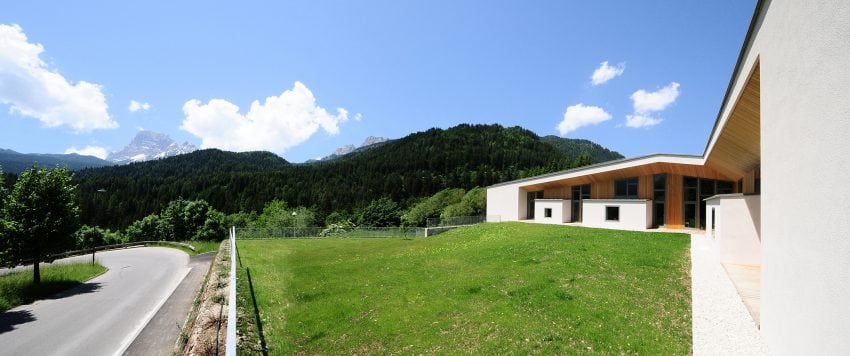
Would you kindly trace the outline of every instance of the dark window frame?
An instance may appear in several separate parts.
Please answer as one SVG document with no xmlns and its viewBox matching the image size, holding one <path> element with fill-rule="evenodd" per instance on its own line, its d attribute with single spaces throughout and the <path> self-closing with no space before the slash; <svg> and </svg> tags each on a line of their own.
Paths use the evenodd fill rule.
<svg viewBox="0 0 850 356">
<path fill-rule="evenodd" d="M 620 221 L 619 216 L 620 218 L 620 206 L 607 206 L 606 204 L 605 209 L 605 220 L 608 221 Z M 612 212 L 614 212 L 613 217 L 612 219 Z"/>
</svg>

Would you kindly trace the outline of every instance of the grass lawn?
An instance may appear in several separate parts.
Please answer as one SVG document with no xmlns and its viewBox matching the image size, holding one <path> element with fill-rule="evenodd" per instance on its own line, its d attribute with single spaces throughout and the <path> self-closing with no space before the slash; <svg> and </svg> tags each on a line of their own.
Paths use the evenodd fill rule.
<svg viewBox="0 0 850 356">
<path fill-rule="evenodd" d="M 82 264 L 61 264 L 41 267 L 41 284 L 37 286 L 32 283 L 33 274 L 32 269 L 0 276 L 0 311 L 5 311 L 19 305 L 26 304 L 76 286 L 107 271 L 101 264 L 80 263 Z"/>
<path fill-rule="evenodd" d="M 689 237 L 683 234 L 644 233 L 519 223 L 499 223 L 456 229 L 433 237 L 408 239 L 340 238 L 304 240 L 238 241 L 242 265 L 250 269 L 264 333 L 271 354 L 464 353 L 597 353 L 688 354 L 691 349 L 691 331 Z M 248 293 L 242 282 L 240 293 Z"/>
</svg>

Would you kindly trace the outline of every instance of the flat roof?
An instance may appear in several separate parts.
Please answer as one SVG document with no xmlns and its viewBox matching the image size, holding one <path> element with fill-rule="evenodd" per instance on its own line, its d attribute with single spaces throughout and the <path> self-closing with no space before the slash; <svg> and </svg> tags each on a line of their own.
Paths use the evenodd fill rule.
<svg viewBox="0 0 850 356">
<path fill-rule="evenodd" d="M 531 177 L 528 177 L 495 184 L 488 187 L 496 187 L 519 183 L 527 181 L 552 177 L 567 174 L 577 173 L 609 166 L 637 161 L 653 158 L 664 158 L 668 157 L 673 158 L 687 158 L 702 159 L 703 156 L 696 155 L 674 154 L 651 154 L 649 155 L 639 156 L 608 161 L 598 163 L 580 167 L 559 171 Z"/>
</svg>

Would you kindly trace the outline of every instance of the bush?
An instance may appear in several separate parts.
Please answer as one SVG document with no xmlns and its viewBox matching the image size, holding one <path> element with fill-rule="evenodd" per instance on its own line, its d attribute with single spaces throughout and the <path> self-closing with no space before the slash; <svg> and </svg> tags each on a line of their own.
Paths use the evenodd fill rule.
<svg viewBox="0 0 850 356">
<path fill-rule="evenodd" d="M 300 227 L 312 227 L 315 223 L 315 212 L 305 207 L 289 208 L 285 201 L 277 200 L 267 203 L 252 227 L 269 228 Z"/>
<path fill-rule="evenodd" d="M 355 224 L 354 224 L 349 220 L 347 220 L 339 223 L 335 223 L 330 225 L 318 234 L 323 237 L 337 236 L 341 236 L 345 235 L 350 231 L 351 231 L 355 228 Z"/>
<path fill-rule="evenodd" d="M 465 194 L 464 190 L 459 188 L 449 188 L 439 192 L 428 198 L 412 206 L 406 213 L 401 216 L 401 222 L 403 226 L 424 226 L 428 218 L 439 217 L 441 212 L 448 206 L 454 204 L 459 203 Z"/>
<path fill-rule="evenodd" d="M 158 241 L 166 240 L 168 235 L 165 231 L 166 227 L 160 216 L 156 214 L 152 214 L 131 224 L 125 231 L 126 239 L 132 242 L 149 240 Z"/>
<path fill-rule="evenodd" d="M 358 219 L 358 225 L 363 226 L 383 227 L 398 226 L 400 222 L 400 212 L 398 204 L 389 198 L 384 197 L 379 199 L 374 200 L 360 212 Z"/>
<path fill-rule="evenodd" d="M 450 205 L 443 209 L 440 215 L 441 219 L 463 216 L 477 216 L 485 214 L 486 210 L 486 189 L 481 187 L 477 187 L 468 191 L 458 203 Z"/>
<path fill-rule="evenodd" d="M 192 240 L 201 241 L 221 241 L 226 237 L 227 231 L 227 227 L 224 222 L 226 218 L 224 214 L 214 210 L 212 210 L 207 213 L 206 219 L 202 227 L 193 235 Z"/>
</svg>

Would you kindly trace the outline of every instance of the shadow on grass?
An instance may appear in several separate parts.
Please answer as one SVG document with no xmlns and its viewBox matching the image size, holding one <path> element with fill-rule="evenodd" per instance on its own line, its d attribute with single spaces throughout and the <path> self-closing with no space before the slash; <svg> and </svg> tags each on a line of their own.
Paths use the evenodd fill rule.
<svg viewBox="0 0 850 356">
<path fill-rule="evenodd" d="M 259 309 L 257 305 L 255 294 L 251 277 L 250 268 L 246 268 L 246 273 L 248 281 L 251 298 L 253 304 L 255 320 L 257 327 L 261 345 L 263 355 L 268 355 L 268 351 L 267 346 L 264 335 L 261 318 L 260 317 Z"/>
</svg>

